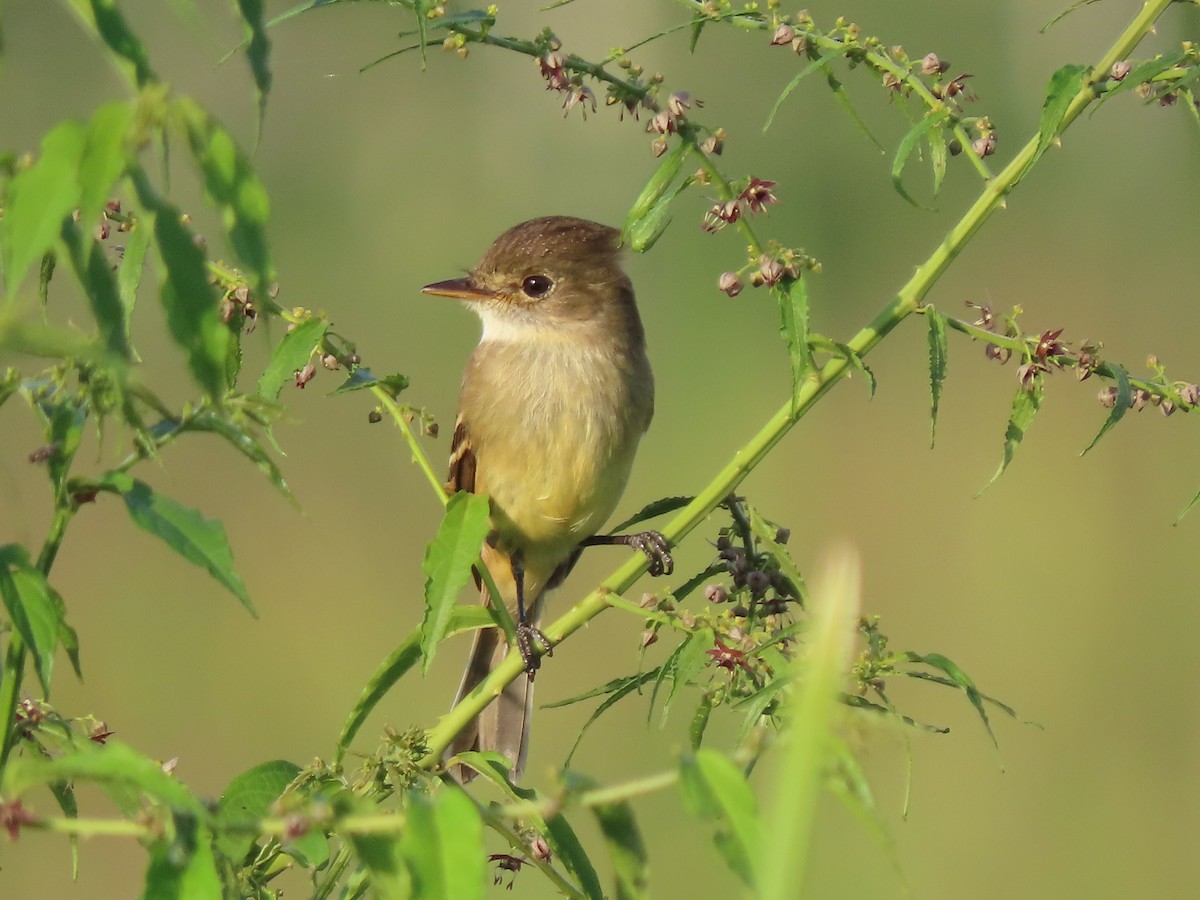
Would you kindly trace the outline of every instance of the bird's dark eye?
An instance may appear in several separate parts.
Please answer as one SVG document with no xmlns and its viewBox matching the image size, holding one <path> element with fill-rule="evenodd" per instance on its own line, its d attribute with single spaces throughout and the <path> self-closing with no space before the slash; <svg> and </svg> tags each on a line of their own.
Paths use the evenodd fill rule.
<svg viewBox="0 0 1200 900">
<path fill-rule="evenodd" d="M 522 291 L 529 297 L 533 299 L 540 299 L 546 296 L 554 286 L 554 282 L 548 277 L 544 275 L 531 275 L 524 278 L 522 285 Z"/>
</svg>

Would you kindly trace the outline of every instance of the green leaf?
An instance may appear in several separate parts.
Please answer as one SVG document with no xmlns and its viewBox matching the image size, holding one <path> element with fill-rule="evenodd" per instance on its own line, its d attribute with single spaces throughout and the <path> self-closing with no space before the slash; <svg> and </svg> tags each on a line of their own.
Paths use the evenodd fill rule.
<svg viewBox="0 0 1200 900">
<path fill-rule="evenodd" d="M 625 236 L 631 234 L 659 203 L 680 171 L 683 161 L 690 149 L 690 144 L 680 140 L 662 159 L 654 174 L 647 183 L 628 212 L 622 231 Z"/>
<path fill-rule="evenodd" d="M 269 198 L 265 187 L 229 132 L 201 106 L 188 98 L 180 97 L 174 100 L 173 108 L 181 118 L 187 133 L 192 154 L 203 175 L 206 194 L 211 202 L 218 207 L 229 243 L 240 263 L 248 272 L 251 285 L 260 295 L 277 279 L 267 242 L 266 229 L 269 216 Z"/>
<path fill-rule="evenodd" d="M 371 889 L 371 896 L 377 900 L 407 900 L 412 894 L 412 884 L 400 851 L 400 842 L 391 834 L 365 834 L 349 832 L 345 837 L 369 874 Z"/>
<path fill-rule="evenodd" d="M 673 496 L 658 499 L 649 503 L 631 516 L 609 530 L 609 534 L 619 534 L 634 525 L 646 520 L 657 517 L 684 507 L 693 501 L 694 497 L 690 496 Z"/>
<path fill-rule="evenodd" d="M 910 128 L 900 143 L 893 161 L 891 173 L 892 182 L 896 192 L 914 207 L 929 209 L 919 203 L 908 193 L 903 184 L 902 174 L 909 158 L 919 145 L 922 139 L 929 139 L 932 147 L 932 134 L 939 133 L 949 119 L 949 109 L 944 108 L 928 113 Z M 935 183 L 939 180 L 935 173 Z"/>
<path fill-rule="evenodd" d="M 132 129 L 135 121 L 136 107 L 132 101 L 120 101 L 106 104 L 98 108 L 90 119 L 85 146 L 79 166 L 78 177 L 81 189 L 79 208 L 79 225 L 89 237 L 110 197 L 114 183 L 122 176 L 128 163 L 132 161 L 133 153 L 130 147 Z"/>
<path fill-rule="evenodd" d="M 131 231 L 127 232 L 123 253 L 117 271 L 117 286 L 124 317 L 124 332 L 128 341 L 130 323 L 136 302 L 137 294 L 143 276 L 146 253 L 154 229 L 151 215 L 147 213 L 138 217 Z"/>
<path fill-rule="evenodd" d="M 813 368 L 808 329 L 809 313 L 806 279 L 802 276 L 788 281 L 782 287 L 773 289 L 778 302 L 781 316 L 780 332 L 788 348 L 792 379 L 792 396 L 793 406 L 798 403 L 800 390 L 805 378 Z"/>
<path fill-rule="evenodd" d="M 212 846 L 212 836 L 208 829 L 199 825 L 193 816 L 175 814 L 173 840 L 161 839 L 150 846 L 150 863 L 147 869 L 143 900 L 207 900 L 221 895 L 221 880 L 218 874 Z"/>
<path fill-rule="evenodd" d="M 197 245 L 193 234 L 184 226 L 178 209 L 157 195 L 142 170 L 138 168 L 133 175 L 141 203 L 154 213 L 155 238 L 165 271 L 161 287 L 161 301 L 166 311 L 169 329 L 175 341 L 188 355 L 189 368 L 198 384 L 213 398 L 219 398 L 226 390 L 225 368 L 232 336 L 220 319 L 215 293 L 209 281 L 204 254 Z"/>
<path fill-rule="evenodd" d="M 264 13 L 264 0 L 237 0 L 238 8 L 243 21 L 246 38 L 247 56 L 255 83 L 258 112 L 256 133 L 260 136 L 265 113 L 267 97 L 271 88 L 272 76 L 269 66 L 270 43 L 267 36 L 263 17 Z"/>
<path fill-rule="evenodd" d="M 971 678 L 956 664 L 947 657 L 939 653 L 921 654 L 907 652 L 901 655 L 910 662 L 925 664 L 944 673 L 951 683 L 963 690 L 971 704 L 978 714 L 994 746 L 998 748 L 998 742 L 992 729 L 984 704 L 982 695 Z"/>
<path fill-rule="evenodd" d="M 128 78 L 140 88 L 156 80 L 144 46 L 132 31 L 117 7 L 117 0 L 76 0 L 70 0 L 85 23 L 92 27 L 104 43 L 122 62 L 122 67 Z"/>
<path fill-rule="evenodd" d="M 13 626 L 33 654 L 35 666 L 44 694 L 49 697 L 53 673 L 54 654 L 65 624 L 62 619 L 63 606 L 41 572 L 32 565 L 23 547 L 11 544 L 0 546 L 0 595 Z"/>
<path fill-rule="evenodd" d="M 824 58 L 816 56 L 796 75 L 787 84 L 773 105 L 767 117 L 762 130 L 764 134 L 771 126 L 781 106 L 804 78 L 826 65 Z"/>
<path fill-rule="evenodd" d="M 346 381 L 331 393 L 331 396 L 369 388 L 378 385 L 386 391 L 394 398 L 409 386 L 409 378 L 401 374 L 394 374 L 380 377 L 363 367 L 356 367 L 350 374 Z"/>
<path fill-rule="evenodd" d="M 132 788 L 177 810 L 201 817 L 207 816 L 207 807 L 180 782 L 164 772 L 161 763 L 144 756 L 120 741 L 110 738 L 103 746 L 90 742 L 82 744 L 53 759 L 23 756 L 12 759 L 4 773 L 3 790 L 6 794 L 18 793 L 32 786 L 65 781 L 87 781 Z"/>
<path fill-rule="evenodd" d="M 714 838 L 715 845 L 731 870 L 752 890 L 755 885 L 754 859 L 762 850 L 763 846 L 755 798 L 741 771 L 723 754 L 707 749 L 701 749 L 682 758 L 680 768 L 680 784 L 686 805 L 692 814 L 713 822 L 716 827 Z"/>
<path fill-rule="evenodd" d="M 470 900 L 483 897 L 487 857 L 484 850 L 482 820 L 474 802 L 461 788 L 448 786 L 439 791 L 435 798 L 410 790 L 405 808 L 407 820 L 400 844 L 411 874 L 414 896 L 433 900 Z"/>
<path fill-rule="evenodd" d="M 615 897 L 619 900 L 639 900 L 649 897 L 649 860 L 645 845 L 635 819 L 631 805 L 627 801 L 595 806 L 593 810 L 609 850 L 615 877 Z"/>
<path fill-rule="evenodd" d="M 88 134 L 81 123 L 65 120 L 44 136 L 36 163 L 14 175 L 8 186 L 4 215 L 0 222 L 0 260 L 3 266 L 8 298 L 12 298 L 31 266 L 56 245 L 63 225 L 79 204 L 80 192 L 78 172 Z"/>
<path fill-rule="evenodd" d="M 296 501 L 280 469 L 268 452 L 255 438 L 244 423 L 222 411 L 208 409 L 198 411 L 181 426 L 182 431 L 214 433 L 225 440 L 266 475 L 274 487 L 290 500 Z"/>
<path fill-rule="evenodd" d="M 866 364 L 861 355 L 847 344 L 832 340 L 824 336 L 815 334 L 810 337 L 810 348 L 814 351 L 824 351 L 844 360 L 864 376 L 868 388 L 870 400 L 874 398 L 877 388 L 877 380 L 873 372 Z"/>
<path fill-rule="evenodd" d="M 358 700 L 348 716 L 339 736 L 335 757 L 336 762 L 341 762 L 347 749 L 369 715 L 384 696 L 421 658 L 420 642 L 421 630 L 416 629 L 382 662 L 365 685 Z M 491 626 L 494 622 L 483 605 L 454 607 L 446 633 L 447 637 L 462 631 Z"/>
<path fill-rule="evenodd" d="M 1080 455 L 1086 454 L 1107 434 L 1109 430 L 1119 422 L 1130 408 L 1132 399 L 1132 391 L 1127 372 L 1124 367 L 1114 363 L 1111 367 L 1117 388 L 1117 393 L 1114 404 L 1100 429 Z"/>
<path fill-rule="evenodd" d="M 1038 376 L 1028 390 L 1023 386 L 1019 386 L 1014 397 L 1005 437 L 1002 460 L 997 470 L 981 491 L 980 494 L 994 483 L 1007 468 L 1033 420 L 1041 406 L 1045 390 L 1044 381 Z"/>
<path fill-rule="evenodd" d="M 696 752 L 702 745 L 703 739 L 713 707 L 711 694 L 706 691 L 702 696 L 700 701 L 689 725 L 689 738 L 691 750 Z"/>
<path fill-rule="evenodd" d="M 946 334 L 946 317 L 934 307 L 927 305 L 925 314 L 928 322 L 927 340 L 928 344 L 930 386 L 931 394 L 931 449 L 935 444 L 936 427 L 942 389 L 946 377 L 948 357 L 948 346 Z"/>
<path fill-rule="evenodd" d="M 106 350 L 114 356 L 126 360 L 132 359 L 132 350 L 129 344 L 126 313 L 120 298 L 110 259 L 104 247 L 77 224 L 69 221 L 64 226 L 63 235 L 77 279 L 84 288 Z"/>
<path fill-rule="evenodd" d="M 234 863 L 242 861 L 256 840 L 252 833 L 227 829 L 222 825 L 251 823 L 268 816 L 273 805 L 302 770 L 297 764 L 284 760 L 272 760 L 258 765 L 236 776 L 227 786 L 220 799 L 216 814 L 218 836 L 216 840 L 217 848 Z"/>
<path fill-rule="evenodd" d="M 796 896 L 804 886 L 819 798 L 835 755 L 834 719 L 841 709 L 838 701 L 852 660 L 860 608 L 861 566 L 854 552 L 845 547 L 823 563 L 813 595 L 810 626 L 806 634 L 805 653 L 788 674 L 776 676 L 776 681 L 789 681 L 795 688 L 785 710 L 787 728 L 784 749 L 772 787 L 770 808 L 763 823 L 765 833 L 771 835 L 770 849 L 759 853 L 761 881 L 759 896 L 766 900 L 782 900 Z"/>
<path fill-rule="evenodd" d="M 584 895 L 592 900 L 604 900 L 604 892 L 596 872 L 585 850 L 564 815 L 560 812 L 546 821 L 546 836 L 557 858 L 576 879 Z"/>
<path fill-rule="evenodd" d="M 122 494 L 133 522 L 146 531 L 158 537 L 185 559 L 205 569 L 219 582 L 232 592 L 253 615 L 258 616 L 240 578 L 234 569 L 232 554 L 223 524 L 218 520 L 208 519 L 196 510 L 154 491 L 146 484 L 124 473 L 110 473 L 100 483 L 110 486 Z"/>
<path fill-rule="evenodd" d="M 481 548 L 490 528 L 488 499 L 486 495 L 458 492 L 448 502 L 443 520 L 433 541 L 428 545 L 421 568 L 426 576 L 425 591 L 425 614 L 422 627 L 421 647 L 424 673 L 428 672 L 439 644 L 446 635 L 458 594 L 471 577 L 471 567 L 478 558 Z"/>
<path fill-rule="evenodd" d="M 275 347 L 270 360 L 258 383 L 257 392 L 260 396 L 273 400 L 277 399 L 284 385 L 294 378 L 296 372 L 306 365 L 327 331 L 329 323 L 321 318 L 310 318 L 289 331 Z"/>
<path fill-rule="evenodd" d="M 1039 144 L 1031 164 L 1045 152 L 1058 137 L 1060 127 L 1072 102 L 1083 86 L 1090 68 L 1080 65 L 1066 65 L 1055 72 L 1048 83 L 1039 128 Z"/>
</svg>

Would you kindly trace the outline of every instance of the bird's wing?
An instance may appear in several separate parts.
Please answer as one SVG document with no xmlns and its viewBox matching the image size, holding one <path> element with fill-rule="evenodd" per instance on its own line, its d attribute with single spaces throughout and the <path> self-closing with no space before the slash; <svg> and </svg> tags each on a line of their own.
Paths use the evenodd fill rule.
<svg viewBox="0 0 1200 900">
<path fill-rule="evenodd" d="M 449 472 L 446 487 L 449 494 L 461 491 L 474 493 L 476 489 L 476 457 L 472 447 L 467 424 L 460 413 L 456 420 L 449 461 Z"/>
</svg>

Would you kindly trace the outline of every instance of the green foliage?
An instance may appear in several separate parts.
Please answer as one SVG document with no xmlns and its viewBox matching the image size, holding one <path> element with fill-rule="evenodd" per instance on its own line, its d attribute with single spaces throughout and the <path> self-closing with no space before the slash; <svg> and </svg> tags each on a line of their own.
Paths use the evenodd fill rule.
<svg viewBox="0 0 1200 900">
<path fill-rule="evenodd" d="M 422 566 L 425 576 L 425 615 L 422 628 L 421 650 L 424 661 L 423 672 L 428 672 L 438 646 L 447 634 L 458 594 L 471 577 L 471 570 L 490 528 L 489 519 L 490 506 L 487 496 L 460 491 L 450 498 L 438 533 L 427 549 Z"/>
</svg>

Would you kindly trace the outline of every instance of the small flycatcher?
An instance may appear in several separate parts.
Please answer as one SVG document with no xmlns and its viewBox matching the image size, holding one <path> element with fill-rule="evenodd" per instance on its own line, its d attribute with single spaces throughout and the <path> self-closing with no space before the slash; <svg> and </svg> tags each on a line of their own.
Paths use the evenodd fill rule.
<svg viewBox="0 0 1200 900">
<path fill-rule="evenodd" d="M 549 644 L 537 629 L 542 616 L 545 592 L 562 582 L 586 545 L 620 543 L 635 547 L 651 558 L 650 574 L 669 574 L 673 565 L 664 540 L 656 531 L 622 536 L 596 535 L 623 493 L 640 438 L 651 422 L 654 400 L 653 378 L 631 283 L 619 265 L 618 230 L 585 220 L 567 217 L 544 217 L 521 223 L 500 236 L 466 277 L 426 285 L 424 293 L 464 299 L 482 320 L 482 336 L 466 367 L 451 451 L 448 490 L 487 493 L 491 499 L 491 529 L 481 556 L 517 626 L 517 644 L 527 668 L 455 741 L 450 752 L 498 750 L 513 762 L 514 779 L 523 771 L 527 755 L 534 675 L 539 663 L 534 643 Z M 490 627 L 477 633 L 455 703 L 472 691 L 509 652 L 502 633 Z M 491 603 L 486 587 L 481 588 L 482 602 Z"/>
</svg>

